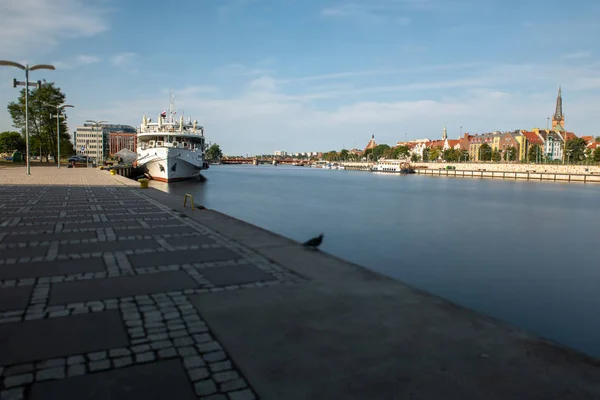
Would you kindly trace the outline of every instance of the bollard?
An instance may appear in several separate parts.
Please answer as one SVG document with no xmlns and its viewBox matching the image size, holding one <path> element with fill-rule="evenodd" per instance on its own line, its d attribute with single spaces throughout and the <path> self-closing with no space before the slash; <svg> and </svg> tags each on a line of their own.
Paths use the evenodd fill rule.
<svg viewBox="0 0 600 400">
<path fill-rule="evenodd" d="M 113 177 L 116 173 L 115 170 L 112 170 L 111 168 L 110 173 Z"/>
<path fill-rule="evenodd" d="M 193 196 L 189 194 L 186 194 L 184 198 L 184 209 L 186 206 L 188 196 L 191 200 L 191 207 L 193 211 L 194 209 L 194 203 Z"/>
<path fill-rule="evenodd" d="M 145 178 L 140 178 L 142 179 L 138 179 L 138 181 L 140 184 L 140 188 L 148 188 L 148 184 L 149 180 Z"/>
</svg>

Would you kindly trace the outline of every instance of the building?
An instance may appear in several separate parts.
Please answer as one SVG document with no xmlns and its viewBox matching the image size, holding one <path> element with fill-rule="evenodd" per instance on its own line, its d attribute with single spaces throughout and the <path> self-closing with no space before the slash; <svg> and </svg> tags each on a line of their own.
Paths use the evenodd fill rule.
<svg viewBox="0 0 600 400">
<path fill-rule="evenodd" d="M 377 144 L 374 139 L 374 135 L 372 135 L 372 137 L 363 151 L 363 153 L 370 149 L 374 149 L 377 145 Z"/>
<path fill-rule="evenodd" d="M 561 87 L 559 84 L 558 94 L 556 102 L 555 112 L 552 119 L 552 131 L 564 131 L 565 118 L 563 113 L 562 104 L 562 100 Z"/>
<path fill-rule="evenodd" d="M 102 162 L 109 156 L 109 134 L 112 132 L 119 132 L 133 134 L 137 133 L 135 128 L 129 125 L 113 124 L 102 124 L 98 126 L 88 123 L 78 127 L 74 135 L 74 141 L 76 152 L 82 155 L 86 155 Z"/>
<path fill-rule="evenodd" d="M 289 154 L 285 151 L 279 150 L 275 151 L 274 152 L 274 156 L 278 156 L 283 157 L 288 155 Z"/>
<path fill-rule="evenodd" d="M 524 136 L 520 132 L 507 132 L 500 136 L 498 142 L 498 150 L 501 154 L 502 158 L 506 161 L 508 161 L 508 152 L 511 148 L 515 148 L 516 153 L 515 161 L 520 161 L 524 160 L 525 154 Z"/>
<path fill-rule="evenodd" d="M 131 151 L 136 152 L 137 144 L 137 133 L 115 132 L 109 132 L 109 155 L 112 156 L 119 151 L 123 149 L 127 149 Z"/>
<path fill-rule="evenodd" d="M 486 144 L 492 148 L 494 143 L 494 137 L 498 135 L 498 133 L 485 133 L 480 135 L 479 134 L 473 135 L 472 134 L 469 140 L 469 159 L 472 161 L 481 161 L 481 153 L 480 149 L 483 144 Z"/>
</svg>

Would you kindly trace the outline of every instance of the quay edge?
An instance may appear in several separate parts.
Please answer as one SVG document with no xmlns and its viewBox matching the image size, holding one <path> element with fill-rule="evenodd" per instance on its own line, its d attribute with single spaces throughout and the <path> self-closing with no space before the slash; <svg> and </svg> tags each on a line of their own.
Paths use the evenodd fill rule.
<svg viewBox="0 0 600 400">
<path fill-rule="evenodd" d="M 213 210 L 192 211 L 182 207 L 181 199 L 151 188 L 146 195 L 263 256 L 306 279 L 304 283 L 273 287 L 266 289 L 210 293 L 197 306 L 262 399 L 357 398 L 482 399 L 540 399 L 553 398 L 576 399 L 600 399 L 600 360 L 524 331 L 360 266 L 319 251 L 306 250 L 294 241 Z"/>
</svg>

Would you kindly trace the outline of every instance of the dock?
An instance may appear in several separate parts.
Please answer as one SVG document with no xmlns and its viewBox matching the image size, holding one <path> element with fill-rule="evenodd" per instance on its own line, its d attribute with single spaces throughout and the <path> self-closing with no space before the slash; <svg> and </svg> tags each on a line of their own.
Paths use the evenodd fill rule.
<svg viewBox="0 0 600 400">
<path fill-rule="evenodd" d="M 600 399 L 600 361 L 325 253 L 307 249 L 295 242 L 213 210 L 203 209 L 182 199 L 100 169 L 32 167 L 28 177 L 22 167 L 0 169 L 0 400 L 92 399 L 213 399 L 245 400 L 256 399 L 463 399 Z"/>
</svg>

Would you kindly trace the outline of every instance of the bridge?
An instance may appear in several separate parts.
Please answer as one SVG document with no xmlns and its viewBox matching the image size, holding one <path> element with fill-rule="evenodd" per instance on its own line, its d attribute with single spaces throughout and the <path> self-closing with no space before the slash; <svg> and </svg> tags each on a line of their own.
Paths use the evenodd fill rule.
<svg viewBox="0 0 600 400">
<path fill-rule="evenodd" d="M 256 162 L 259 164 L 272 164 L 274 160 L 278 164 L 289 164 L 287 165 L 296 164 L 306 166 L 311 163 L 307 160 L 282 159 L 274 158 L 222 158 L 221 161 L 222 164 L 252 164 Z"/>
</svg>

